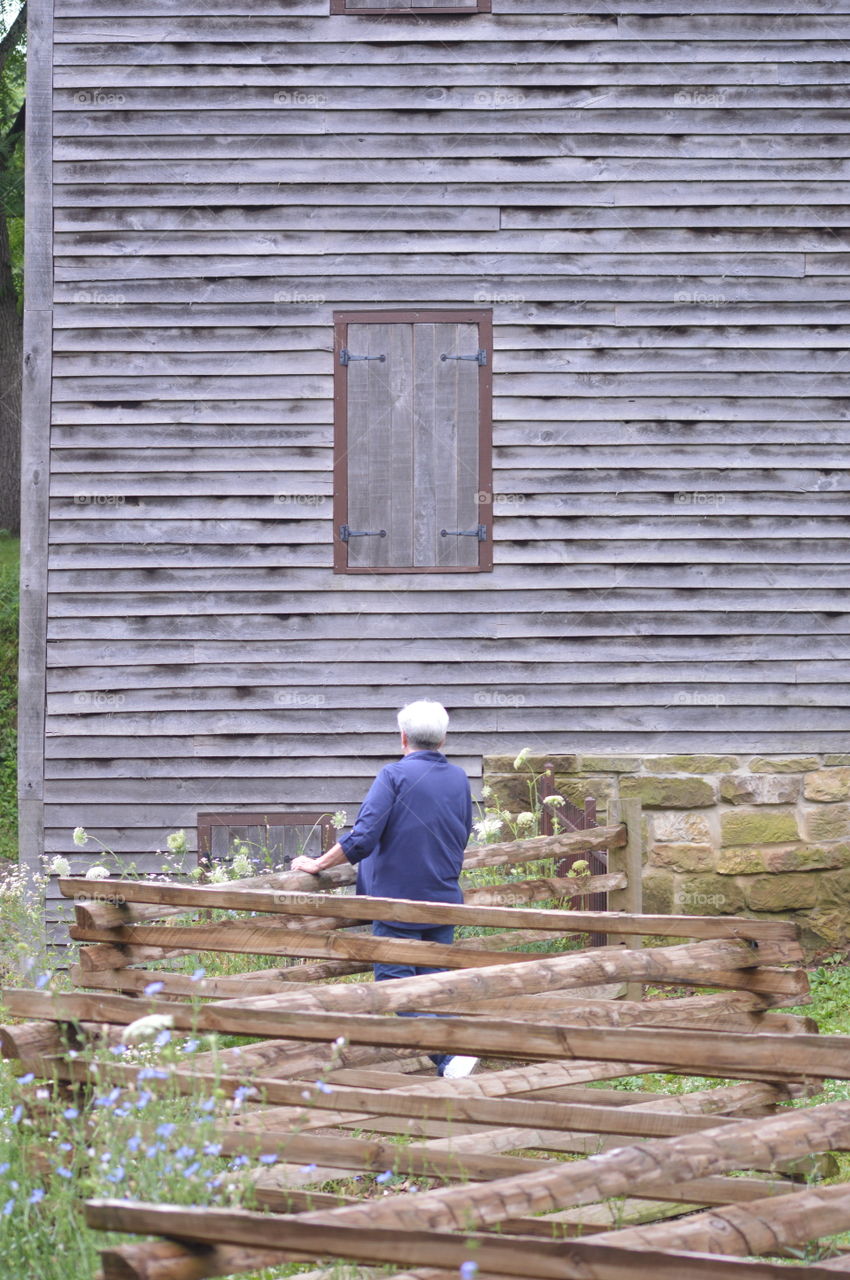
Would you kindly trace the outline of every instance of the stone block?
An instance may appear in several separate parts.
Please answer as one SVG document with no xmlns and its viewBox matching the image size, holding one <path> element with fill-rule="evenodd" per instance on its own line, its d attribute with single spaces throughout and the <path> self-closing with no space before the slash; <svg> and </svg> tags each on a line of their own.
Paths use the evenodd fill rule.
<svg viewBox="0 0 850 1280">
<path fill-rule="evenodd" d="M 681 872 L 691 872 L 710 871 L 714 869 L 714 850 L 710 844 L 685 844 L 665 843 L 654 847 L 649 856 L 649 863 L 654 866 L 664 867 Z"/>
<path fill-rule="evenodd" d="M 850 799 L 850 768 L 844 767 L 836 767 L 814 771 L 807 774 L 804 779 L 804 795 L 807 800 L 831 803 L 837 801 Z"/>
<path fill-rule="evenodd" d="M 667 871 L 649 869 L 644 871 L 642 879 L 642 908 L 644 914 L 651 914 L 668 915 L 674 913 L 673 899 L 674 885 L 673 876 Z"/>
<path fill-rule="evenodd" d="M 755 757 L 749 760 L 749 770 L 754 773 L 804 773 L 814 769 L 818 769 L 821 763 L 818 756 L 801 756 L 797 757 L 774 758 L 770 757 Z"/>
<path fill-rule="evenodd" d="M 764 911 L 779 911 L 811 908 L 817 906 L 819 895 L 818 874 L 777 874 L 750 877 L 745 880 L 743 889 L 747 905 L 751 910 Z"/>
<path fill-rule="evenodd" d="M 592 796 L 599 802 L 607 802 L 615 792 L 615 781 L 611 778 L 573 778 L 557 776 L 555 780 L 556 790 L 579 809 L 583 810 L 585 799 Z"/>
<path fill-rule="evenodd" d="M 581 772 L 600 773 L 621 773 L 636 772 L 641 768 L 642 760 L 640 756 L 612 755 L 582 755 L 580 766 Z"/>
<path fill-rule="evenodd" d="M 843 840 L 850 837 L 850 805 L 842 802 L 827 805 L 803 806 L 801 814 L 801 823 L 804 839 L 819 841 Z"/>
<path fill-rule="evenodd" d="M 492 794 L 485 798 L 486 807 L 504 809 L 511 813 L 517 813 L 534 809 L 533 799 L 529 790 L 529 779 L 518 773 L 510 774 L 491 774 L 485 777 L 485 785 L 489 787 Z"/>
<path fill-rule="evenodd" d="M 711 874 L 700 874 L 688 876 L 679 876 L 676 880 L 673 900 L 675 913 L 686 915 L 720 915 L 737 914 L 745 907 L 743 893 L 736 881 Z"/>
<path fill-rule="evenodd" d="M 672 811 L 653 813 L 648 816 L 648 841 L 650 845 L 665 843 L 712 843 L 713 835 L 710 817 L 703 813 L 694 813 Z"/>
<path fill-rule="evenodd" d="M 690 778 L 655 776 L 636 777 L 626 776 L 620 781 L 620 797 L 625 798 L 638 797 L 645 808 L 674 809 L 704 808 L 714 805 L 716 801 L 714 788 L 702 778 Z"/>
<path fill-rule="evenodd" d="M 845 949 L 850 943 L 850 901 L 843 908 L 818 906 L 808 914 L 807 925 L 816 935 L 821 944 L 825 944 L 831 948 Z"/>
<path fill-rule="evenodd" d="M 843 753 L 841 754 L 828 754 L 824 756 L 823 763 L 827 766 L 850 766 L 850 753 Z"/>
<path fill-rule="evenodd" d="M 766 774 L 747 775 L 741 774 L 729 774 L 720 779 L 720 796 L 722 800 L 734 804 L 770 804 L 793 803 L 799 798 L 801 784 L 800 775 Z"/>
<path fill-rule="evenodd" d="M 790 845 L 755 846 L 739 848 L 733 847 L 722 849 L 717 856 L 715 869 L 718 874 L 733 875 L 752 875 L 764 872 L 796 872 L 838 868 L 850 866 L 850 845 L 842 844 L 820 847 L 807 844 Z"/>
<path fill-rule="evenodd" d="M 514 770 L 514 763 L 520 752 L 513 755 L 488 755 L 483 757 L 482 765 L 485 781 L 489 773 L 506 774 L 516 772 L 528 776 L 532 773 L 542 773 L 547 763 L 553 764 L 556 772 L 575 772 L 578 767 L 578 757 L 574 755 L 544 755 L 536 754 L 527 756 L 520 770 Z"/>
<path fill-rule="evenodd" d="M 740 760 L 734 756 L 704 755 L 686 755 L 649 756 L 644 759 L 645 766 L 649 772 L 668 773 L 718 774 L 740 768 Z"/>
<path fill-rule="evenodd" d="M 737 809 L 721 813 L 721 843 L 723 847 L 743 845 L 783 844 L 798 841 L 799 835 L 795 811 L 791 809 L 773 810 L 757 809 L 753 810 Z"/>
<path fill-rule="evenodd" d="M 838 870 L 822 872 L 819 878 L 819 897 L 818 906 L 825 909 L 835 909 L 843 911 L 848 917 L 850 923 L 850 866 Z"/>
</svg>

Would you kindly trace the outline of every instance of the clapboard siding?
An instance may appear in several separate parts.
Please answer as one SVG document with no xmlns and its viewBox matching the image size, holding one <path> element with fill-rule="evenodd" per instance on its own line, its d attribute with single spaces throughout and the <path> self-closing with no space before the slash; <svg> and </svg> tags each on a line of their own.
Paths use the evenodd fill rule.
<svg viewBox="0 0 850 1280">
<path fill-rule="evenodd" d="M 55 235 L 44 794 L 47 851 L 69 853 L 75 824 L 94 830 L 118 855 L 152 867 L 169 828 L 193 830 L 199 809 L 355 809 L 375 768 L 394 753 L 393 709 L 412 696 L 440 695 L 452 712 L 454 757 L 477 779 L 484 752 L 599 750 L 796 751 L 836 749 L 847 734 L 850 614 L 840 612 L 850 577 L 850 369 L 846 362 L 850 289 L 850 0 L 813 0 L 795 16 L 781 0 L 624 0 L 615 13 L 599 0 L 495 0 L 490 15 L 330 16 L 328 0 L 55 0 L 53 138 Z M 333 310 L 382 307 L 493 309 L 494 573 L 332 575 Z"/>
</svg>

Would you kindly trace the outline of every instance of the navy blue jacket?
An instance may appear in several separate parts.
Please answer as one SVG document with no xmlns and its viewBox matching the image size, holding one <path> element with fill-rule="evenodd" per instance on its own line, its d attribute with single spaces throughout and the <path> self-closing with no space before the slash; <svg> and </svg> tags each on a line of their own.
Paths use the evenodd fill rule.
<svg viewBox="0 0 850 1280">
<path fill-rule="evenodd" d="M 463 902 L 463 895 L 458 883 L 464 851 L 472 826 L 472 807 L 469 783 L 465 772 L 437 751 L 416 751 L 385 767 L 378 774 L 363 803 L 352 831 L 339 841 L 348 860 L 358 866 L 357 892 L 365 895 L 437 902 Z"/>
</svg>

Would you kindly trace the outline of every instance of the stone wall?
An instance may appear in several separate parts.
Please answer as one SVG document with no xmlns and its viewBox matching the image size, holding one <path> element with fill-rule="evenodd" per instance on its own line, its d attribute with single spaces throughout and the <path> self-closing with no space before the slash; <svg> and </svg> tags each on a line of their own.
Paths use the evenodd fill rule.
<svg viewBox="0 0 850 1280">
<path fill-rule="evenodd" d="M 769 918 L 794 918 L 801 924 L 806 949 L 813 954 L 850 946 L 850 753 L 789 756 L 678 755 L 658 756 L 618 755 L 530 756 L 521 770 L 515 772 L 512 758 L 491 756 L 484 759 L 485 782 L 493 791 L 487 805 L 499 805 L 515 813 L 529 809 L 529 768 L 540 774 L 547 761 L 553 763 L 557 792 L 580 806 L 588 794 L 597 797 L 599 822 L 604 822 L 611 799 L 637 797 L 643 805 L 644 911 L 683 914 L 744 914 Z"/>
</svg>

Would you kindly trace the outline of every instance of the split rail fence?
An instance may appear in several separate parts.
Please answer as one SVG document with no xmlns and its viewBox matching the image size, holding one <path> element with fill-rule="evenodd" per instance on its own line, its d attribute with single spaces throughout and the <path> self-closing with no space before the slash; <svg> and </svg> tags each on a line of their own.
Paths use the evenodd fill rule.
<svg viewBox="0 0 850 1280">
<path fill-rule="evenodd" d="M 353 897 L 333 891 L 349 877 L 343 868 L 316 879 L 291 873 L 218 886 L 122 881 L 109 883 L 110 900 L 90 898 L 91 882 L 63 879 L 61 891 L 75 900 L 74 937 L 85 945 L 71 976 L 80 990 L 64 994 L 7 989 L 3 1000 L 17 1022 L 0 1029 L 1 1050 L 24 1070 L 83 1089 L 91 1082 L 85 1055 L 67 1055 L 67 1042 L 116 1041 L 141 1012 L 168 1015 L 176 1034 L 215 1031 L 240 1039 L 233 1047 L 195 1054 L 171 1069 L 168 1086 L 192 1095 L 213 1086 L 233 1097 L 251 1085 L 253 1101 L 217 1125 L 223 1156 L 249 1155 L 255 1209 L 192 1208 L 118 1200 L 89 1201 L 85 1211 L 90 1227 L 158 1238 L 102 1249 L 102 1280 L 196 1280 L 300 1263 L 304 1280 L 347 1276 L 421 1280 L 515 1278 L 781 1280 L 810 1244 L 850 1229 L 850 1184 L 812 1184 L 830 1170 L 831 1152 L 850 1150 L 850 1101 L 810 1105 L 825 1079 L 850 1079 L 850 1037 L 819 1036 L 812 1021 L 781 1007 L 808 1003 L 808 986 L 795 925 L 785 921 L 639 915 L 627 910 L 639 867 L 640 812 L 631 809 L 624 824 L 470 850 L 467 869 L 511 867 L 607 848 L 610 872 L 602 878 L 544 876 L 471 888 L 463 906 Z M 459 939 L 453 946 L 367 936 L 353 930 L 372 920 L 465 925 L 497 932 Z M 172 967 L 176 958 L 213 952 L 287 958 L 284 966 L 196 980 Z M 705 1086 L 679 1094 L 614 1087 L 618 1081 L 657 1072 L 706 1077 Z M 465 1080 L 438 1079 L 427 1056 L 439 1052 L 479 1056 L 483 1069 Z M 381 984 L 353 979 L 380 959 L 443 969 Z M 536 907 L 590 891 L 609 890 L 613 910 L 606 914 Z M 839 1254 L 792 1272 L 816 1280 L 850 1269 L 850 1257 Z M 382 1194 L 369 1176 L 389 1169 L 417 1180 L 418 1188 Z M 119 1058 L 98 1068 L 97 1080 L 132 1086 L 137 1069 Z M 608 946 L 565 950 L 562 938 L 603 930 Z M 551 950 L 519 950 L 545 941 Z"/>
</svg>

